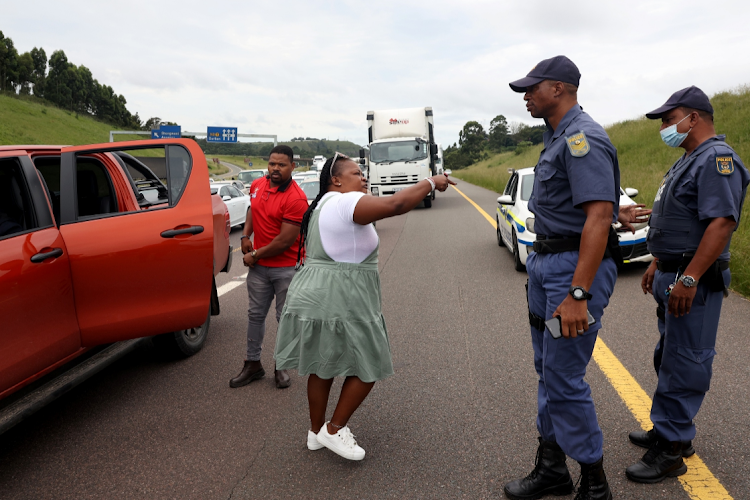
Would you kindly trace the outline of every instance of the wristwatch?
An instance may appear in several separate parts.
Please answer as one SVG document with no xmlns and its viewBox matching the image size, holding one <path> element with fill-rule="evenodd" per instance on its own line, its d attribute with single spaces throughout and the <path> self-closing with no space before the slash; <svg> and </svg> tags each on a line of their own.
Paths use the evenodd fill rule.
<svg viewBox="0 0 750 500">
<path fill-rule="evenodd" d="M 247 235 L 242 235 L 240 238 L 240 240 L 247 238 L 247 239 L 251 238 Z"/>
<path fill-rule="evenodd" d="M 569 291 L 570 295 L 576 300 L 589 300 L 593 298 L 593 296 L 581 286 L 570 286 Z"/>
<path fill-rule="evenodd" d="M 257 252 L 258 251 L 254 249 L 250 252 L 251 257 L 256 258 Z"/>
<path fill-rule="evenodd" d="M 697 280 L 691 276 L 687 275 L 682 275 L 679 279 L 679 280 L 685 287 L 689 288 L 694 287 L 697 285 L 698 281 L 699 280 Z"/>
</svg>

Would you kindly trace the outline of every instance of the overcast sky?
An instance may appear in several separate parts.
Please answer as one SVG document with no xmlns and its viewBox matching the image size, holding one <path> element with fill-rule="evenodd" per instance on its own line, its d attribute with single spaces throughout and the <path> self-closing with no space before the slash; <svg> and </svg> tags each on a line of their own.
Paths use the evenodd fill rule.
<svg viewBox="0 0 750 500">
<path fill-rule="evenodd" d="M 750 16 L 750 2 L 744 1 L 546 1 L 313 1 L 137 1 L 121 2 L 53 0 L 23 2 L 0 0 L 0 30 L 15 43 L 19 53 L 42 46 L 48 55 L 62 48 L 71 63 L 87 66 L 98 80 L 126 97 L 129 110 L 145 119 L 154 116 L 179 123 L 186 131 L 205 131 L 206 125 L 237 126 L 240 133 L 276 133 L 281 141 L 303 136 L 367 143 L 366 112 L 370 110 L 433 106 L 437 139 L 447 146 L 458 140 L 458 132 L 468 120 L 477 120 L 487 128 L 491 119 L 501 113 L 511 122 L 542 123 L 528 116 L 521 95 L 511 91 L 507 82 L 523 77 L 540 60 L 564 53 L 573 60 L 582 73 L 578 100 L 595 119 L 605 125 L 639 116 L 662 104 L 673 91 L 695 84 L 711 95 L 750 83 L 750 38 L 745 27 Z"/>
</svg>

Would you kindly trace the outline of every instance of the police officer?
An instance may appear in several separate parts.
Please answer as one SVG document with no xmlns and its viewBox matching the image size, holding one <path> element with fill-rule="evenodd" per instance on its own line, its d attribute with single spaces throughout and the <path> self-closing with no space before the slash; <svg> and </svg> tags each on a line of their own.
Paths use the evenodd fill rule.
<svg viewBox="0 0 750 500">
<path fill-rule="evenodd" d="M 589 386 L 584 379 L 601 324 L 603 312 L 613 291 L 617 275 L 617 265 L 611 254 L 620 250 L 612 226 L 618 215 L 620 176 L 616 150 L 602 127 L 583 111 L 576 101 L 580 72 L 574 63 L 563 55 L 539 62 L 527 76 L 510 84 L 511 89 L 524 95 L 527 109 L 533 117 L 545 119 L 544 147 L 535 170 L 535 179 L 529 208 L 535 215 L 535 229 L 538 241 L 527 261 L 529 314 L 535 366 L 539 378 L 537 428 L 540 435 L 535 469 L 526 477 L 505 484 L 505 495 L 512 499 L 535 499 L 547 494 L 564 495 L 573 491 L 573 483 L 566 465 L 566 454 L 581 463 L 582 475 L 577 499 L 612 499 L 603 467 L 603 440 Z M 563 338 L 553 338 L 551 331 L 545 328 L 545 320 L 558 321 Z M 589 325 L 587 310 L 595 321 Z"/>
<path fill-rule="evenodd" d="M 693 421 L 709 387 L 721 306 L 730 279 L 729 248 L 732 234 L 737 228 L 750 176 L 736 153 L 724 140 L 725 136 L 716 135 L 713 122 L 713 109 L 706 94 L 693 85 L 674 93 L 664 105 L 646 115 L 650 119 L 662 119 L 661 137 L 668 146 L 684 148 L 685 152 L 665 175 L 655 198 L 647 241 L 648 249 L 656 258 L 642 278 L 643 293 L 651 293 L 657 302 L 658 329 L 661 336 L 654 353 L 654 365 L 659 379 L 653 399 L 651 417 L 654 427 L 647 432 L 637 431 L 630 434 L 631 443 L 650 449 L 639 462 L 627 468 L 626 476 L 635 482 L 652 483 L 687 472 L 683 458 L 693 454 L 692 440 L 696 434 Z"/>
</svg>

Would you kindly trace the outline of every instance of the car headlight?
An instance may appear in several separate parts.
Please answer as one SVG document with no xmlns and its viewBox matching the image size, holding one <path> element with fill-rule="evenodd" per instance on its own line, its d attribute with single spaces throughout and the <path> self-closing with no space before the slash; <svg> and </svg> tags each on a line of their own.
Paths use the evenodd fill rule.
<svg viewBox="0 0 750 500">
<path fill-rule="evenodd" d="M 526 219 L 526 226 L 527 230 L 533 233 L 535 233 L 534 227 L 535 223 L 535 217 L 531 217 Z"/>
<path fill-rule="evenodd" d="M 377 187 L 372 187 L 371 190 L 372 195 L 377 196 L 379 196 L 379 188 Z"/>
</svg>

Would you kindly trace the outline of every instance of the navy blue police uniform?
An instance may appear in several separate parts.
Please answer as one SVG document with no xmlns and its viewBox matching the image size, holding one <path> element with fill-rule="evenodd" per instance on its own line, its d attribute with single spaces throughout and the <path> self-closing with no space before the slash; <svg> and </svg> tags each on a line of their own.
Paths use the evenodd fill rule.
<svg viewBox="0 0 750 500">
<path fill-rule="evenodd" d="M 602 127 L 576 104 L 562 119 L 555 130 L 548 128 L 544 135 L 544 149 L 535 168 L 535 179 L 529 207 L 535 216 L 535 232 L 547 239 L 580 238 L 586 219 L 582 204 L 593 201 L 613 202 L 613 223 L 618 217 L 620 176 L 616 150 Z M 596 321 L 587 331 L 575 338 L 553 339 L 549 331 L 531 326 L 535 368 L 539 377 L 537 429 L 544 440 L 556 442 L 568 456 L 582 463 L 594 463 L 602 457 L 603 440 L 589 386 L 584 378 L 601 325 L 601 318 L 613 292 L 617 276 L 617 265 L 611 257 L 605 257 L 601 263 L 589 292 L 593 296 L 588 302 L 588 310 Z M 578 261 L 578 251 L 555 253 L 533 253 L 527 258 L 529 311 L 533 314 L 548 320 L 568 294 Z"/>
<path fill-rule="evenodd" d="M 652 288 L 657 307 L 659 338 L 654 355 L 654 366 L 658 375 L 658 383 L 653 399 L 651 418 L 657 435 L 671 442 L 687 442 L 695 437 L 694 419 L 709 388 L 719 319 L 725 290 L 730 284 L 729 241 L 712 268 L 699 279 L 696 294 L 688 315 L 676 317 L 668 313 L 668 291 L 697 249 L 710 222 L 718 217 L 729 217 L 739 222 L 745 195 L 750 176 L 736 152 L 724 141 L 725 136 L 719 135 L 705 141 L 688 155 L 683 155 L 667 172 L 656 195 L 647 240 L 648 249 L 659 261 Z"/>
<path fill-rule="evenodd" d="M 590 388 L 584 379 L 601 323 L 603 312 L 613 291 L 617 275 L 617 265 L 611 257 L 605 257 L 599 267 L 589 293 L 588 310 L 596 321 L 585 333 L 574 338 L 554 339 L 542 322 L 550 318 L 569 293 L 578 260 L 578 247 L 574 242 L 569 251 L 541 252 L 539 248 L 527 258 L 528 298 L 535 368 L 539 378 L 537 428 L 543 440 L 556 442 L 565 454 L 584 464 L 592 464 L 602 458 L 602 433 L 598 423 Z M 613 203 L 613 222 L 617 220 L 619 205 L 620 174 L 616 151 L 604 129 L 576 104 L 564 116 L 554 130 L 549 126 L 543 137 L 544 147 L 535 169 L 535 180 L 528 207 L 535 216 L 535 230 L 538 239 L 558 243 L 563 240 L 579 241 L 587 218 L 582 206 L 586 202 L 601 201 Z M 514 91 L 521 92 L 544 80 L 562 81 L 578 86 L 580 73 L 574 63 L 563 55 L 539 62 L 525 78 L 509 84 Z"/>
</svg>

